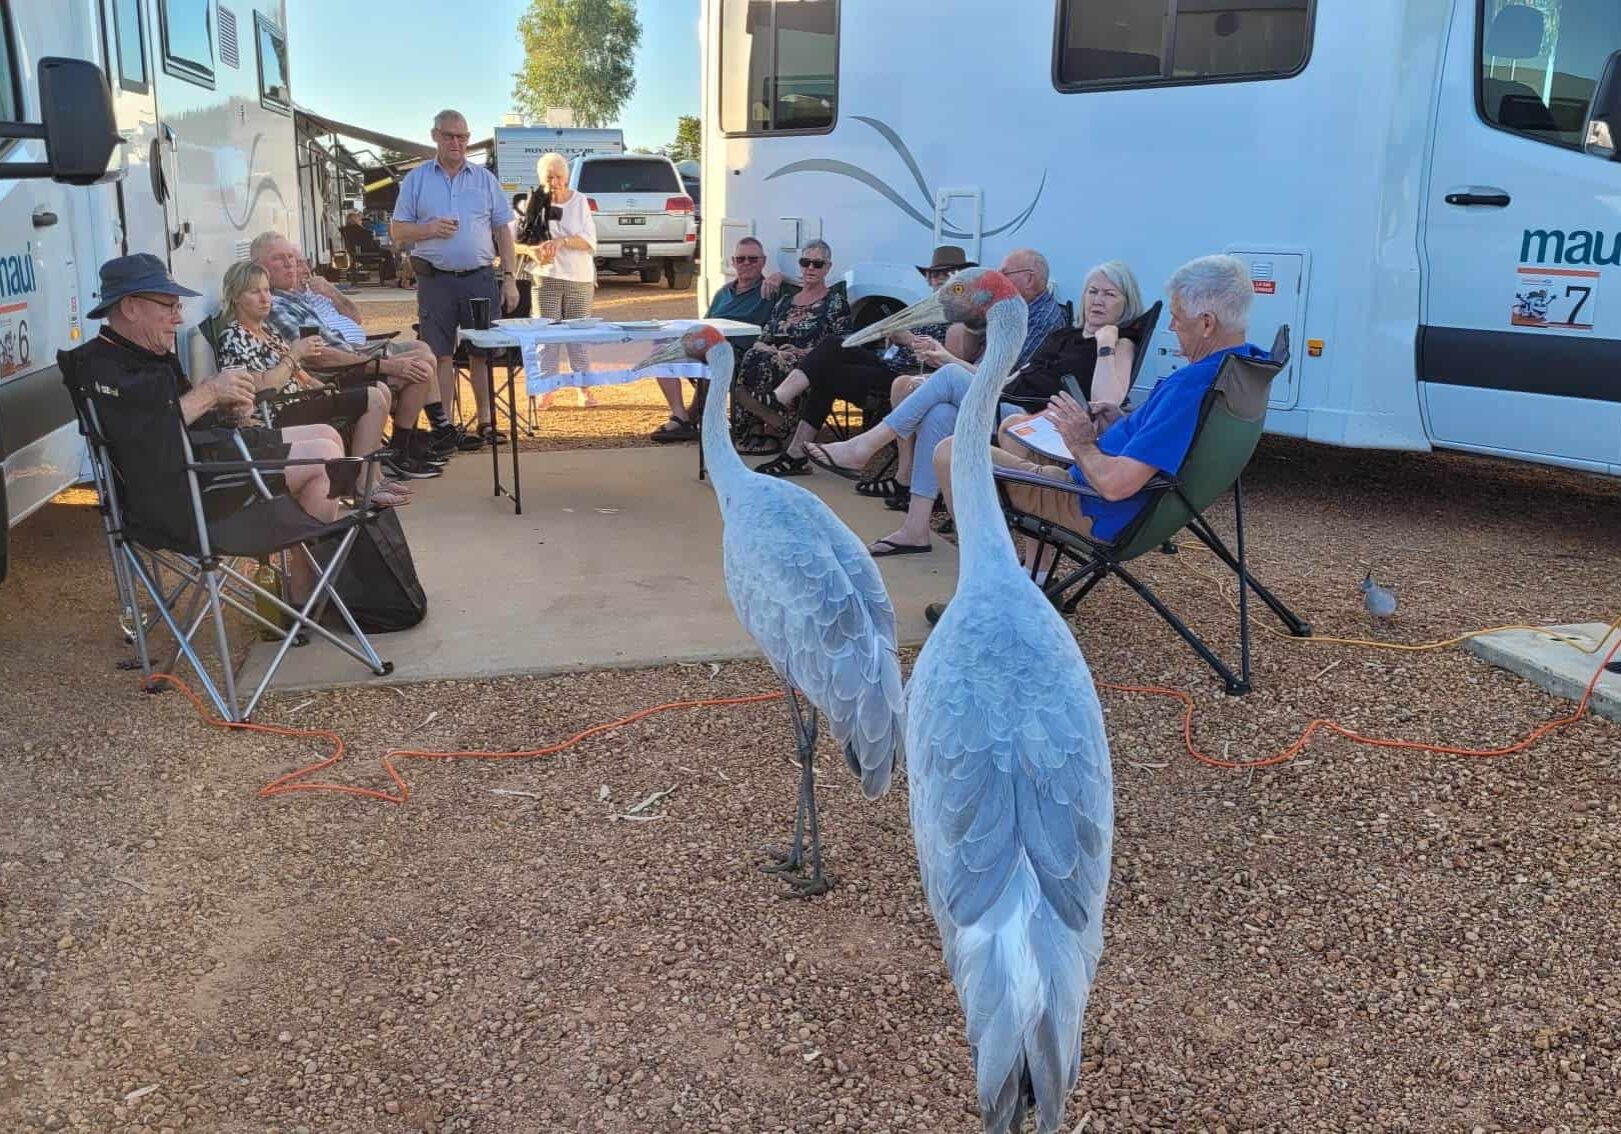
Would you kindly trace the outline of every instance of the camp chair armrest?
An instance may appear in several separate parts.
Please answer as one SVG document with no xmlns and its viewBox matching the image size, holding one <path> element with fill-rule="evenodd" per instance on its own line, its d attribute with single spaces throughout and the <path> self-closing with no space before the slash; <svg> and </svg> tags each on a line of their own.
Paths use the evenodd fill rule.
<svg viewBox="0 0 1621 1134">
<path fill-rule="evenodd" d="M 275 471 L 293 467 L 324 466 L 349 462 L 364 463 L 375 463 L 383 458 L 385 452 L 379 451 L 363 456 L 348 456 L 337 458 L 266 459 L 247 461 L 222 461 L 188 462 L 183 466 L 188 470 L 199 472 Z"/>
<path fill-rule="evenodd" d="M 1067 477 L 1061 481 L 1043 475 L 1023 472 L 1018 470 L 998 467 L 993 469 L 995 480 L 999 482 L 1015 484 L 1061 492 L 1080 497 L 1101 498 L 1097 492 L 1089 487 L 1078 484 Z"/>
<path fill-rule="evenodd" d="M 392 332 L 368 334 L 365 340 L 368 343 L 385 342 L 395 339 L 400 333 L 399 331 L 390 331 Z"/>
</svg>

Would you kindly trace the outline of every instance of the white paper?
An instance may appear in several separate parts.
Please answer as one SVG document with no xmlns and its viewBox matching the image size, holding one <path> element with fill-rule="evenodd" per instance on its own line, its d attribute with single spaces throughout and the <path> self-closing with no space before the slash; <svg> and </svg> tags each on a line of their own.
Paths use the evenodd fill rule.
<svg viewBox="0 0 1621 1134">
<path fill-rule="evenodd" d="M 1069 463 L 1073 463 L 1073 458 L 1054 424 L 1043 414 L 1039 414 L 1008 429 L 1008 433 L 1039 454 Z"/>
</svg>

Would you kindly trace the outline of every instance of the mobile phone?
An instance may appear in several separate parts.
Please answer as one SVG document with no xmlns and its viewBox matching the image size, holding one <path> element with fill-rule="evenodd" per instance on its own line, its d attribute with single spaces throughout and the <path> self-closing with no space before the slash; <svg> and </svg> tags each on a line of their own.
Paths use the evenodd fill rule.
<svg viewBox="0 0 1621 1134">
<path fill-rule="evenodd" d="M 1066 392 L 1084 408 L 1088 406 L 1088 400 L 1081 388 L 1074 374 L 1067 373 L 1060 376 L 1060 382 Z"/>
<path fill-rule="evenodd" d="M 309 338 L 320 334 L 320 327 L 310 324 L 302 324 L 299 329 L 299 338 Z"/>
</svg>

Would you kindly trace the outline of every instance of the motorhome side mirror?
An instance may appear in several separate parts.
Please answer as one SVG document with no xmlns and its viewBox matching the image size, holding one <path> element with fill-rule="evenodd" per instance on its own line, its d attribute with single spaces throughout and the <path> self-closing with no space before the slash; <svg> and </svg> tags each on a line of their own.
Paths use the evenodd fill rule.
<svg viewBox="0 0 1621 1134">
<path fill-rule="evenodd" d="M 1621 50 L 1610 55 L 1595 87 L 1584 126 L 1583 148 L 1586 153 L 1609 161 L 1621 161 Z"/>
<path fill-rule="evenodd" d="M 42 163 L 0 163 L 0 180 L 48 177 L 67 184 L 91 185 L 107 177 L 115 149 L 122 143 L 116 129 L 110 91 L 102 70 L 90 61 L 61 57 L 41 58 L 37 72 L 43 122 L 39 123 L 0 123 L 0 138 L 44 139 L 48 158 Z"/>
<path fill-rule="evenodd" d="M 54 180 L 77 185 L 93 184 L 105 176 L 115 151 L 122 141 L 117 131 L 110 90 L 102 70 L 90 61 L 60 57 L 42 58 L 38 71 L 42 112 L 49 162 Z"/>
</svg>

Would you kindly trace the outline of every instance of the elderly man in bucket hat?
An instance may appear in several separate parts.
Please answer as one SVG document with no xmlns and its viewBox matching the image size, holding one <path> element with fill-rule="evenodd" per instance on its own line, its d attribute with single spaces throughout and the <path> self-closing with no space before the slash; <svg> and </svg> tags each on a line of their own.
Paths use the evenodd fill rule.
<svg viewBox="0 0 1621 1134">
<path fill-rule="evenodd" d="M 87 317 L 105 320 L 96 337 L 62 356 L 64 370 L 84 375 L 101 395 L 101 418 L 119 466 L 126 477 L 139 477 L 143 469 L 161 477 L 185 462 L 177 431 L 147 427 L 176 410 L 193 433 L 201 460 L 239 460 L 228 432 L 251 411 L 256 386 L 245 370 L 228 369 L 208 380 L 194 385 L 184 373 L 175 352 L 177 332 L 183 321 L 182 300 L 200 294 L 173 281 L 161 259 L 145 252 L 112 259 L 100 267 L 100 300 Z M 246 427 L 240 431 L 257 458 L 335 460 L 344 456 L 340 436 L 329 426 L 313 425 L 274 430 Z M 293 466 L 267 481 L 283 484 L 311 516 L 328 522 L 337 518 L 339 502 L 329 498 L 329 482 L 324 465 Z M 203 481 L 204 506 L 211 519 L 230 514 L 250 500 L 255 489 L 246 473 L 229 473 Z M 179 530 L 168 533 L 181 543 L 191 539 L 189 508 L 172 513 Z"/>
</svg>

